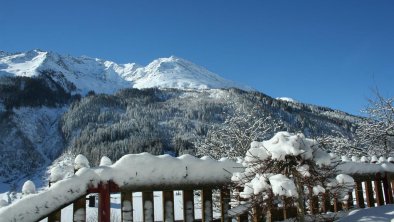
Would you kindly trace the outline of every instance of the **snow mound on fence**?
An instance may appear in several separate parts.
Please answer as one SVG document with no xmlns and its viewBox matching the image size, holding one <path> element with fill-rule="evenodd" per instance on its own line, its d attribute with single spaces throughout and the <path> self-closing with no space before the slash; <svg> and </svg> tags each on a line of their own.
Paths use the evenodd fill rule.
<svg viewBox="0 0 394 222">
<path fill-rule="evenodd" d="M 107 181 L 111 180 L 117 184 L 121 189 L 126 187 L 131 189 L 135 186 L 160 185 L 167 186 L 186 185 L 222 184 L 229 183 L 232 173 L 240 170 L 241 165 L 232 161 L 227 159 L 215 160 L 205 157 L 199 159 L 190 155 L 184 155 L 177 158 L 166 155 L 156 156 L 146 153 L 140 154 L 130 154 L 124 156 L 111 166 L 102 166 L 94 168 L 88 168 L 84 167 L 77 171 L 75 175 L 67 179 L 59 181 L 46 190 L 36 194 L 30 194 L 8 206 L 0 208 L 0 217 L 2 222 L 15 221 L 23 222 L 26 221 L 36 221 L 52 212 L 65 204 L 71 203 L 78 198 L 87 193 L 89 187 L 96 187 L 102 181 Z M 80 157 L 79 160 L 84 158 Z"/>
</svg>

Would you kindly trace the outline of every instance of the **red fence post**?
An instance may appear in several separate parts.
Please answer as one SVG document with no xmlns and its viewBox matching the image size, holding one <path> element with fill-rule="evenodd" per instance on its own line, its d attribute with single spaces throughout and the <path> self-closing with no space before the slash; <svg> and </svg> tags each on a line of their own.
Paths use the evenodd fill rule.
<svg viewBox="0 0 394 222">
<path fill-rule="evenodd" d="M 362 182 L 360 181 L 356 181 L 355 186 L 355 192 L 357 204 L 358 209 L 359 208 L 365 208 L 364 198 L 363 193 Z"/>
<path fill-rule="evenodd" d="M 109 222 L 110 220 L 110 196 L 109 181 L 105 182 L 106 183 L 100 182 L 100 183 L 98 188 L 99 192 L 98 215 L 98 222 Z"/>
<path fill-rule="evenodd" d="M 365 183 L 366 191 L 366 196 L 367 206 L 369 207 L 373 207 L 375 206 L 374 203 L 373 193 L 372 184 L 371 180 L 367 180 L 363 183 Z"/>
<path fill-rule="evenodd" d="M 377 173 L 375 177 L 374 184 L 374 189 L 376 197 L 376 202 L 378 206 L 384 205 L 383 194 L 382 190 L 381 175 L 380 173 Z"/>
<path fill-rule="evenodd" d="M 393 196 L 392 189 L 390 185 L 391 185 L 389 179 L 389 177 L 387 173 L 385 173 L 385 175 L 383 179 L 383 184 L 385 200 L 386 204 L 392 204 L 393 202 Z"/>
</svg>

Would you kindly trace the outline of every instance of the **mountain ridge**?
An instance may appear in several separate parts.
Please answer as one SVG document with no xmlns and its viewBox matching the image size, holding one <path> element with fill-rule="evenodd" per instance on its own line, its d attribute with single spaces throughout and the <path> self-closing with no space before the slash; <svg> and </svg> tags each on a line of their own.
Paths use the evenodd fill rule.
<svg viewBox="0 0 394 222">
<path fill-rule="evenodd" d="M 36 77 L 40 75 L 44 72 L 51 72 L 55 81 L 60 82 L 68 81 L 76 87 L 66 89 L 75 93 L 86 94 L 90 91 L 95 91 L 98 93 L 103 93 L 112 94 L 121 89 L 128 88 L 160 88 L 195 89 L 199 90 L 206 89 L 231 88 L 238 88 L 249 91 L 254 89 L 223 78 L 201 66 L 195 64 L 187 60 L 175 56 L 171 56 L 167 58 L 159 58 L 154 60 L 145 66 L 134 63 L 118 64 L 116 62 L 83 56 L 76 57 L 68 55 L 63 55 L 51 51 L 35 50 L 18 53 L 8 53 L 3 51 L 0 54 L 0 76 L 15 76 Z"/>
</svg>

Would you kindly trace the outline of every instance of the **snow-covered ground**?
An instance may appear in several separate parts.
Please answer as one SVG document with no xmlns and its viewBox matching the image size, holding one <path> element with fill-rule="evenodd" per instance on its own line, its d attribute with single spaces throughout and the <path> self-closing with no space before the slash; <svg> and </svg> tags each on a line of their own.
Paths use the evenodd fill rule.
<svg viewBox="0 0 394 222">
<path fill-rule="evenodd" d="M 394 222 L 394 205 L 386 205 L 384 206 L 377 207 L 362 209 L 357 209 L 352 211 L 346 216 L 341 218 L 339 221 L 348 222 L 348 221 L 357 222 Z"/>
</svg>

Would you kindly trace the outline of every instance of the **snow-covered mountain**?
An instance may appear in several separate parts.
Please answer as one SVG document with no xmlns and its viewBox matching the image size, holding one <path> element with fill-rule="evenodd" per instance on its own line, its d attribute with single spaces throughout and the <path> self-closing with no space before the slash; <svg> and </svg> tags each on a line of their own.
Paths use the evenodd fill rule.
<svg viewBox="0 0 394 222">
<path fill-rule="evenodd" d="M 248 115 L 246 111 L 255 118 L 266 118 L 283 124 L 281 129 L 296 132 L 301 132 L 310 137 L 318 137 L 323 135 L 351 139 L 357 124 L 358 118 L 337 110 L 301 103 L 288 98 L 275 99 L 269 96 L 225 79 L 201 67 L 183 59 L 174 57 L 162 58 L 153 61 L 145 67 L 134 63 L 122 64 L 86 57 L 75 57 L 37 50 L 22 53 L 11 53 L 0 51 L 0 193 L 10 190 L 18 189 L 27 178 L 46 183 L 42 178 L 48 165 L 72 161 L 71 155 L 83 153 L 95 164 L 105 154 L 114 160 L 127 153 L 149 152 L 157 154 L 168 153 L 175 155 L 183 153 L 193 153 L 198 145 L 206 136 L 211 127 L 226 127 L 226 120 L 234 116 Z M 98 94 L 87 93 L 92 90 Z"/>
<path fill-rule="evenodd" d="M 111 94 L 123 88 L 165 88 L 188 89 L 206 89 L 229 88 L 233 87 L 251 91 L 251 88 L 225 79 L 216 74 L 211 72 L 204 68 L 186 60 L 172 56 L 168 58 L 160 58 L 153 61 L 145 67 L 134 63 L 120 64 L 110 61 L 86 57 L 76 57 L 38 50 L 33 50 L 28 52 L 18 53 L 8 53 L 0 50 L 0 76 L 14 76 L 37 77 L 43 74 L 47 74 L 69 92 L 85 94 L 89 91 L 93 90 L 97 93 L 106 93 Z"/>
</svg>

